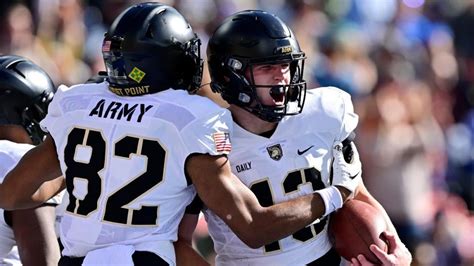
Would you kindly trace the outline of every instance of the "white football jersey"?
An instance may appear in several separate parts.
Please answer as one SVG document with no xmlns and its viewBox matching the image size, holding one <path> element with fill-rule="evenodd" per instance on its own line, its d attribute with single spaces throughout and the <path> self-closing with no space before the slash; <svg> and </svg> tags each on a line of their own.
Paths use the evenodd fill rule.
<svg viewBox="0 0 474 266">
<path fill-rule="evenodd" d="M 21 265 L 17 247 L 12 228 L 6 223 L 3 209 L 0 209 L 0 265 Z M 28 144 L 21 144 L 5 140 L 0 140 L 0 182 L 2 182 L 7 174 L 19 161 L 25 153 L 35 146 Z M 61 203 L 62 193 L 61 193 L 47 201 L 47 203 L 57 205 Z"/>
<path fill-rule="evenodd" d="M 230 113 L 208 99 L 197 95 L 190 96 L 185 90 L 168 90 L 153 94 L 135 97 L 118 96 L 108 90 L 108 82 L 97 84 L 83 84 L 71 87 L 60 86 L 49 108 L 47 117 L 40 123 L 54 138 L 61 167 L 66 179 L 69 201 L 60 225 L 61 240 L 64 245 L 63 256 L 84 257 L 89 251 L 117 244 L 133 245 L 136 250 L 155 252 L 170 263 L 175 264 L 175 256 L 172 241 L 177 240 L 177 229 L 186 207 L 194 197 L 195 191 L 185 176 L 185 160 L 191 154 L 196 153 L 216 155 L 229 153 L 230 143 L 227 136 L 232 125 Z"/>
<path fill-rule="evenodd" d="M 308 90 L 306 101 L 303 112 L 298 115 L 285 117 L 279 124 L 272 136 L 268 138 L 253 134 L 234 124 L 233 133 L 231 137 L 233 147 L 229 157 L 233 172 L 253 191 L 263 206 L 267 206 L 311 193 L 316 190 L 324 188 L 330 184 L 330 171 L 332 159 L 332 148 L 334 143 L 343 141 L 355 128 L 358 122 L 358 117 L 354 112 L 350 95 L 336 88 L 331 87 Z M 210 211 L 205 211 L 209 232 L 214 241 L 215 249 L 217 254 L 216 263 L 220 265 L 304 265 L 317 259 L 330 250 L 331 246 L 327 233 L 328 218 L 326 217 L 292 235 L 258 249 L 251 249 L 241 241 L 221 219 Z"/>
<path fill-rule="evenodd" d="M 21 265 L 21 264 L 12 228 L 6 223 L 4 210 L 0 208 L 0 265 Z M 0 140 L 0 182 L 2 182 L 6 175 L 18 162 L 27 151 L 34 147 L 33 145 L 16 143 L 6 140 Z"/>
</svg>

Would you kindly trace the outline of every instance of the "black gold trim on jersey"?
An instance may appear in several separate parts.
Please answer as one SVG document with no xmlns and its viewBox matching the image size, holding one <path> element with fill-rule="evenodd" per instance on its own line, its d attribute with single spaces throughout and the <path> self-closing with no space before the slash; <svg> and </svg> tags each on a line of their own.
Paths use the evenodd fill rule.
<svg viewBox="0 0 474 266">
<path fill-rule="evenodd" d="M 277 161 L 281 159 L 283 155 L 283 151 L 280 144 L 277 144 L 270 146 L 266 148 L 269 155 L 272 159 Z"/>
</svg>

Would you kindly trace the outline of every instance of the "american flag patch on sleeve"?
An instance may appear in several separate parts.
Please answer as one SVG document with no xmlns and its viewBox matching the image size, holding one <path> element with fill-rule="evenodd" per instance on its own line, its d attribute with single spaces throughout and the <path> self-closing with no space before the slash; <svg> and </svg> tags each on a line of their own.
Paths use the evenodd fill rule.
<svg viewBox="0 0 474 266">
<path fill-rule="evenodd" d="M 216 150 L 217 152 L 221 152 L 227 154 L 231 151 L 231 145 L 229 133 L 221 132 L 217 132 L 212 135 L 215 144 Z"/>
</svg>

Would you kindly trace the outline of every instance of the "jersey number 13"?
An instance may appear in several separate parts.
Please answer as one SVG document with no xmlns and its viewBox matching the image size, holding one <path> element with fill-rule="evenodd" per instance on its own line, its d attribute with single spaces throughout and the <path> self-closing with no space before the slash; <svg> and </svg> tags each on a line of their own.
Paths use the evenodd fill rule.
<svg viewBox="0 0 474 266">
<path fill-rule="evenodd" d="M 316 168 L 309 168 L 290 172 L 285 178 L 282 185 L 285 193 L 290 193 L 298 190 L 300 185 L 307 183 L 311 183 L 313 190 L 317 190 L 325 188 L 325 186 L 321 179 L 321 174 Z M 274 204 L 272 193 L 268 179 L 263 179 L 252 184 L 250 188 L 254 193 L 262 206 L 267 207 Z M 313 239 L 316 235 L 322 231 L 327 222 L 327 217 L 325 217 L 317 223 L 310 225 L 298 231 L 292 235 L 293 239 L 303 242 Z M 271 252 L 280 250 L 281 248 L 279 241 L 277 241 L 264 246 L 265 252 Z"/>
</svg>

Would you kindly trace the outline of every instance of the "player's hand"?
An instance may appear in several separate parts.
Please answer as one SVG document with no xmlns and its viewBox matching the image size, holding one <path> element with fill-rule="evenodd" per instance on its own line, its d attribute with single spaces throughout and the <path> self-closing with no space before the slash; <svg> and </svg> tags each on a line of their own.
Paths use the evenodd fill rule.
<svg viewBox="0 0 474 266">
<path fill-rule="evenodd" d="M 353 153 L 351 162 L 345 162 L 343 151 L 343 147 L 342 143 L 336 144 L 333 148 L 333 155 L 334 159 L 333 166 L 333 180 L 332 185 L 338 186 L 347 189 L 352 195 L 359 184 L 361 180 L 361 176 L 362 166 L 357 149 L 354 143 L 352 142 L 348 145 L 350 145 Z M 344 195 L 343 193 L 340 194 Z"/>
<path fill-rule="evenodd" d="M 385 239 L 388 241 L 388 252 L 384 251 L 375 245 L 371 245 L 370 249 L 375 256 L 381 261 L 383 266 L 409 266 L 412 261 L 412 257 L 410 253 L 403 243 L 395 237 L 391 232 L 385 231 L 384 234 Z M 358 255 L 357 258 L 351 258 L 351 266 L 368 266 L 377 265 L 370 262 L 366 259 L 364 255 Z"/>
</svg>

